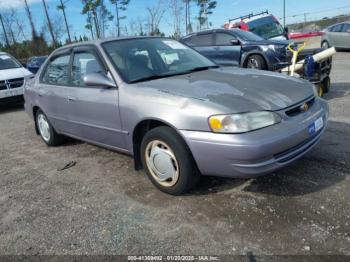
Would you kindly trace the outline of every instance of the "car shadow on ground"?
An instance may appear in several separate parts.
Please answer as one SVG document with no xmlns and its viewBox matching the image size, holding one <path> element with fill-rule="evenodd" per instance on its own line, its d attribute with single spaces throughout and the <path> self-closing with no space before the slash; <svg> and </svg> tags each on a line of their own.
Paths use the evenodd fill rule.
<svg viewBox="0 0 350 262">
<path fill-rule="evenodd" d="M 350 83 L 344 82 L 340 82 L 338 83 L 332 83 L 331 87 L 329 92 L 325 94 L 323 98 L 327 100 L 330 100 L 343 97 L 348 96 L 350 95 Z"/>
<path fill-rule="evenodd" d="M 16 102 L 16 103 L 0 104 L 0 114 L 10 113 L 13 112 L 20 111 L 24 110 L 24 107 L 23 102 Z"/>
<path fill-rule="evenodd" d="M 350 174 L 349 155 L 346 151 L 350 146 L 350 142 L 346 137 L 344 130 L 350 130 L 350 125 L 346 123 L 342 123 L 329 120 L 327 129 L 319 144 L 313 149 L 297 161 L 286 167 L 278 171 L 271 174 L 251 179 L 242 179 L 211 177 L 202 177 L 199 187 L 190 193 L 193 195 L 208 195 L 227 191 L 236 188 L 244 192 L 260 193 L 281 196 L 299 196 L 317 192 L 341 182 Z M 348 143 L 349 147 L 344 147 L 344 143 Z"/>
</svg>

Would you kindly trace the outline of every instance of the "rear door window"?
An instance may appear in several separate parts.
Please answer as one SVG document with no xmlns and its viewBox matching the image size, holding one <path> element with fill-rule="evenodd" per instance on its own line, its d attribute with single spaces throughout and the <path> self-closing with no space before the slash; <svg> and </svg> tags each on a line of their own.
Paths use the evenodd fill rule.
<svg viewBox="0 0 350 262">
<path fill-rule="evenodd" d="M 209 33 L 210 34 L 205 34 L 195 35 L 190 38 L 190 40 L 187 40 L 187 43 L 194 46 L 209 46 L 213 45 L 213 34 Z"/>
<path fill-rule="evenodd" d="M 342 31 L 344 32 L 348 32 L 350 29 L 350 24 L 344 24 L 343 27 Z"/>
<path fill-rule="evenodd" d="M 71 55 L 67 54 L 66 55 L 62 55 L 54 58 L 53 60 L 49 62 L 48 66 L 47 66 L 42 78 L 42 82 L 49 84 L 60 85 L 67 85 L 68 83 L 69 67 L 70 56 Z"/>
</svg>

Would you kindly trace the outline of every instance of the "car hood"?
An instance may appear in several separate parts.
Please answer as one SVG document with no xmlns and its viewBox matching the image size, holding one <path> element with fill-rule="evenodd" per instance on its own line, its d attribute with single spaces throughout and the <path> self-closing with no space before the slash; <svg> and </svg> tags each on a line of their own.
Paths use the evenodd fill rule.
<svg viewBox="0 0 350 262">
<path fill-rule="evenodd" d="M 274 111 L 289 107 L 306 99 L 313 96 L 313 92 L 312 85 L 304 80 L 275 73 L 265 71 L 244 69 L 229 67 L 222 67 L 224 68 L 212 69 L 189 74 L 170 77 L 161 79 L 138 83 L 137 86 L 148 88 L 155 89 L 159 92 L 177 96 L 201 100 L 211 104 L 222 111 L 234 113 L 264 110 Z"/>
<path fill-rule="evenodd" d="M 33 74 L 26 69 L 22 67 L 18 68 L 16 68 L 0 70 L 0 81 L 2 80 L 6 80 L 11 79 L 24 77 Z"/>
</svg>

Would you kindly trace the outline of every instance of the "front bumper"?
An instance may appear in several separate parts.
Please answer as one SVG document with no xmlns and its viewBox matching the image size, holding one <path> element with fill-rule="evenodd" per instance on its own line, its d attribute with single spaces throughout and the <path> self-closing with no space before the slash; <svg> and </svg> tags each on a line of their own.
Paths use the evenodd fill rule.
<svg viewBox="0 0 350 262">
<path fill-rule="evenodd" d="M 23 96 L 24 90 L 24 88 L 22 87 L 17 87 L 19 88 L 14 88 L 2 90 L 0 90 L 0 99 L 10 99 L 12 97 L 16 97 Z"/>
<path fill-rule="evenodd" d="M 203 132 L 182 130 L 180 131 L 187 143 L 191 151 L 199 169 L 203 175 L 212 175 L 230 177 L 253 177 L 271 172 L 287 165 L 304 155 L 306 153 L 318 143 L 327 125 L 328 113 L 328 105 L 323 99 L 315 98 L 314 104 L 308 111 L 292 117 L 283 116 L 283 121 L 279 124 L 244 134 L 221 134 L 209 132 Z M 309 134 L 309 126 L 322 116 L 324 125 L 318 132 L 312 135 Z M 281 115 L 285 112 L 280 111 Z"/>
</svg>

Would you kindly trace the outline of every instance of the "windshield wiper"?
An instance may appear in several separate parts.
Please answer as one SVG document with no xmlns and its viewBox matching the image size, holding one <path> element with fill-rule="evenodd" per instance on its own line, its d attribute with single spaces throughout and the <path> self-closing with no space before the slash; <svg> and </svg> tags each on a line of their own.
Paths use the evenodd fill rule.
<svg viewBox="0 0 350 262">
<path fill-rule="evenodd" d="M 140 78 L 132 80 L 128 82 L 129 84 L 134 83 L 145 81 L 160 79 L 161 78 L 173 76 L 186 74 L 194 72 L 207 70 L 213 68 L 218 68 L 221 66 L 215 65 L 211 65 L 213 66 L 208 66 L 196 67 L 192 69 L 180 72 L 171 73 L 167 74 L 158 74 Z"/>
<path fill-rule="evenodd" d="M 196 67 L 192 69 L 182 72 L 182 74 L 185 74 L 193 72 L 203 71 L 213 68 L 218 68 L 221 66 L 217 65 L 213 65 L 211 66 L 206 66 Z"/>
<path fill-rule="evenodd" d="M 143 77 L 136 79 L 132 80 L 128 82 L 129 84 L 134 83 L 145 81 L 152 80 L 154 80 L 162 78 L 173 75 L 171 74 L 161 74 L 157 75 L 153 75 L 145 77 Z"/>
</svg>

